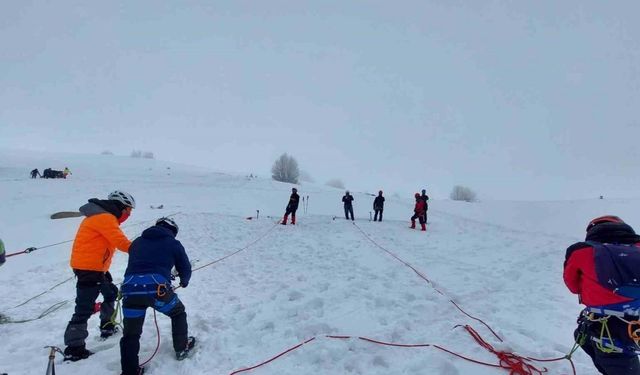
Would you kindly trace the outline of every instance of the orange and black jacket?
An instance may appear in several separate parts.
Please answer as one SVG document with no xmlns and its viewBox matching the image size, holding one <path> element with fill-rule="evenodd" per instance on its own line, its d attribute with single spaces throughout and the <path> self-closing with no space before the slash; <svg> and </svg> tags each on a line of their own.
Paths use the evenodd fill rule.
<svg viewBox="0 0 640 375">
<path fill-rule="evenodd" d="M 118 218 L 122 212 L 115 202 L 107 200 L 90 199 L 88 203 L 81 207 L 80 211 L 85 217 L 79 228 L 74 241 L 71 256 L 70 264 L 73 269 L 104 272 L 108 271 L 116 248 L 127 253 L 131 243 L 119 226 Z"/>
</svg>

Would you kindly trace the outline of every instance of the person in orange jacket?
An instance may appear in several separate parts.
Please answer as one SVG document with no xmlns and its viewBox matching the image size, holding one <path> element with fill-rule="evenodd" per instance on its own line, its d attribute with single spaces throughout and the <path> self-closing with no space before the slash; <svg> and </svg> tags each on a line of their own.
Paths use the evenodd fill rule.
<svg viewBox="0 0 640 375">
<path fill-rule="evenodd" d="M 420 193 L 415 193 L 416 205 L 415 203 L 414 214 L 411 218 L 411 229 L 415 229 L 415 220 L 418 219 L 421 225 L 421 231 L 426 231 L 425 215 L 426 207 L 426 201 L 422 199 Z"/>
<path fill-rule="evenodd" d="M 109 268 L 116 248 L 127 253 L 131 243 L 119 226 L 128 218 L 135 206 L 135 199 L 129 194 L 122 191 L 115 191 L 110 193 L 107 200 L 91 199 L 78 210 L 86 217 L 81 223 L 75 238 L 72 249 L 70 264 L 77 279 L 76 290 L 75 311 L 65 331 L 64 338 L 66 347 L 64 351 L 65 360 L 76 361 L 89 357 L 93 352 L 86 349 L 85 340 L 88 336 L 87 323 L 94 310 L 95 303 L 99 294 L 104 295 L 100 310 L 100 323 L 101 337 L 106 338 L 111 336 L 116 332 L 116 328 L 111 321 L 111 317 L 114 311 L 114 303 L 117 297 L 118 289 L 113 283 Z"/>
</svg>

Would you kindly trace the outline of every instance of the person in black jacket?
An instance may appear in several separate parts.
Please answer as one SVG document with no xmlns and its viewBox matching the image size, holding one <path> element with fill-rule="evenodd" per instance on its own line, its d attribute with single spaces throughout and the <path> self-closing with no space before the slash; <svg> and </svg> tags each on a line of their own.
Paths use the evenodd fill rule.
<svg viewBox="0 0 640 375">
<path fill-rule="evenodd" d="M 343 196 L 342 201 L 344 205 L 345 219 L 349 221 L 349 215 L 351 216 L 351 220 L 354 221 L 354 218 L 353 207 L 352 203 L 354 199 L 353 196 L 350 195 L 349 191 L 346 191 L 345 195 Z"/>
<path fill-rule="evenodd" d="M 288 217 L 291 213 L 292 218 L 291 219 L 291 224 L 295 225 L 296 221 L 296 212 L 298 208 L 300 198 L 297 192 L 297 188 L 292 188 L 292 193 L 289 200 L 283 220 L 281 223 L 283 226 L 287 224 Z"/>
<path fill-rule="evenodd" d="M 192 271 L 189 259 L 182 244 L 176 238 L 179 228 L 173 219 L 164 217 L 157 220 L 155 225 L 145 230 L 142 235 L 133 241 L 129 249 L 129 260 L 121 290 L 123 298 L 123 335 L 120 344 L 122 375 L 141 375 L 145 370 L 139 367 L 139 342 L 145 318 L 146 309 L 150 307 L 170 317 L 172 321 L 172 329 L 173 347 L 178 360 L 184 359 L 195 344 L 195 338 L 188 335 L 187 315 L 183 304 L 175 293 L 171 285 L 172 276 L 171 269 L 175 266 L 180 280 L 179 285 L 184 288 L 188 286 Z"/>
<path fill-rule="evenodd" d="M 378 214 L 379 216 L 379 221 L 382 221 L 383 212 L 385 199 L 383 196 L 383 191 L 379 191 L 378 195 L 374 200 L 373 204 L 373 208 L 375 212 L 374 217 L 374 221 L 378 221 Z"/>
<path fill-rule="evenodd" d="M 429 198 L 427 194 L 425 189 L 422 189 L 421 193 L 421 198 L 424 202 L 425 203 L 424 208 L 424 212 L 423 219 L 425 224 L 427 223 L 427 219 L 428 203 Z"/>
</svg>

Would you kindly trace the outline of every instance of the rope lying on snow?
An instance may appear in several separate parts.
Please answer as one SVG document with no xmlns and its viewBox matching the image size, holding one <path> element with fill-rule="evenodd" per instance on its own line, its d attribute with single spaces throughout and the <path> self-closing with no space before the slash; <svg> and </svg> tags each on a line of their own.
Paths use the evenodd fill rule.
<svg viewBox="0 0 640 375">
<path fill-rule="evenodd" d="M 453 304 L 457 309 L 470 318 L 477 321 L 485 326 L 499 341 L 503 342 L 503 340 L 487 323 L 480 319 L 471 315 L 464 310 L 454 301 L 448 297 L 442 292 L 435 287 L 431 280 L 426 277 L 423 273 L 418 270 L 413 266 L 399 257 L 395 254 L 382 246 L 375 241 L 354 222 L 353 224 L 364 236 L 367 239 L 371 242 L 377 247 L 384 251 L 403 264 L 412 270 L 422 279 L 428 283 L 433 289 L 444 297 L 449 298 L 449 302 Z"/>
<path fill-rule="evenodd" d="M 68 303 L 69 302 L 71 301 L 67 300 L 64 300 L 66 301 L 61 301 L 51 306 L 41 313 L 41 314 L 34 318 L 21 320 L 13 320 L 9 318 L 3 321 L 0 321 L 0 323 L 7 324 L 11 324 L 32 322 L 33 321 L 41 319 L 50 314 L 58 310 Z"/>
<path fill-rule="evenodd" d="M 511 353 L 496 350 L 489 344 L 471 327 L 467 325 L 463 326 L 473 339 L 488 351 L 494 354 L 498 357 L 499 363 L 495 364 L 481 361 L 470 358 L 454 352 L 439 345 L 426 343 L 422 344 L 413 344 L 391 343 L 360 336 L 325 335 L 324 338 L 342 340 L 357 339 L 369 343 L 384 346 L 407 348 L 413 348 L 432 347 L 473 363 L 480 364 L 485 366 L 499 368 L 509 370 L 511 375 L 540 375 L 548 371 L 546 368 L 539 369 L 531 364 L 532 361 L 543 362 L 551 362 L 566 359 L 570 361 L 574 375 L 576 375 L 575 368 L 571 359 L 567 357 L 541 360 L 529 357 L 524 357 Z M 233 371 L 228 375 L 234 375 L 261 367 L 289 353 L 318 338 L 314 336 L 256 365 Z"/>
</svg>

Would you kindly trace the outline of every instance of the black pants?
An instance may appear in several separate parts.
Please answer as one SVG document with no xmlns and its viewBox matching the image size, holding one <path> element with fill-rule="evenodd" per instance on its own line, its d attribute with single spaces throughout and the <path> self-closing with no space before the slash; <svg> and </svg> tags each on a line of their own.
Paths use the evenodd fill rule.
<svg viewBox="0 0 640 375">
<path fill-rule="evenodd" d="M 423 216 L 425 218 L 423 219 L 425 224 L 427 223 L 427 212 L 426 209 Z"/>
<path fill-rule="evenodd" d="M 123 299 L 123 335 L 120 344 L 122 375 L 138 375 L 139 357 L 138 357 L 140 346 L 139 340 L 141 336 L 147 307 L 150 307 L 170 317 L 172 322 L 172 329 L 173 347 L 176 352 L 180 352 L 186 348 L 188 337 L 188 332 L 187 315 L 183 304 L 172 290 L 168 289 L 163 296 L 151 295 L 139 295 L 125 296 Z"/>
<path fill-rule="evenodd" d="M 99 294 L 103 294 L 103 301 L 101 305 L 100 316 L 100 328 L 107 328 L 111 327 L 111 317 L 114 311 L 114 303 L 117 297 L 118 292 L 118 288 L 113 284 L 111 275 L 107 272 L 78 270 L 73 269 L 77 278 L 75 308 L 75 311 L 66 329 L 64 336 L 64 341 L 66 346 L 77 347 L 85 345 L 85 340 L 88 336 L 87 323 L 94 311 L 95 302 Z"/>
<path fill-rule="evenodd" d="M 383 211 L 382 209 L 376 209 L 375 212 L 374 217 L 374 221 L 378 221 L 378 213 L 379 215 L 379 221 L 382 221 Z"/>
<path fill-rule="evenodd" d="M 345 217 L 348 221 L 350 215 L 352 222 L 354 219 L 353 206 L 344 206 Z"/>
<path fill-rule="evenodd" d="M 640 375 L 640 362 L 637 355 L 630 353 L 605 353 L 598 349 L 591 337 L 600 337 L 601 324 L 597 322 L 589 322 L 587 330 L 588 337 L 585 342 L 581 347 L 591 358 L 595 366 L 599 372 L 605 375 Z M 608 326 L 614 339 L 621 338 L 622 341 L 628 341 L 629 346 L 634 344 L 628 337 L 627 330 L 627 324 L 614 317 L 609 319 Z M 574 333 L 574 337 L 577 337 L 580 327 Z"/>
<path fill-rule="evenodd" d="M 420 224 L 425 224 L 425 217 L 424 215 L 420 215 L 416 213 L 411 217 L 411 221 L 416 221 L 414 220 L 419 219 Z"/>
</svg>

